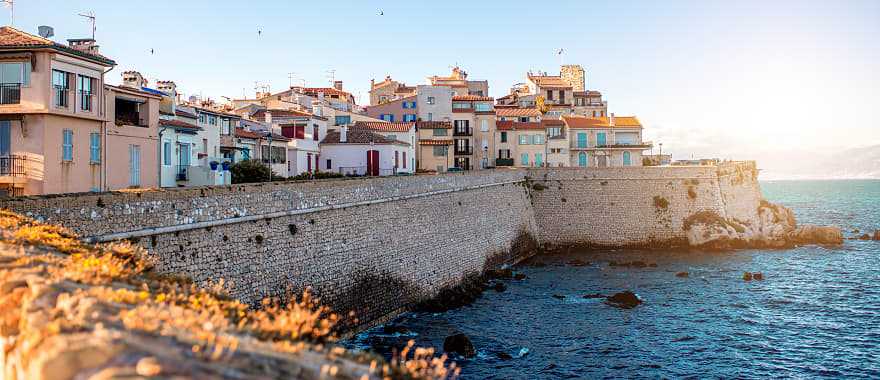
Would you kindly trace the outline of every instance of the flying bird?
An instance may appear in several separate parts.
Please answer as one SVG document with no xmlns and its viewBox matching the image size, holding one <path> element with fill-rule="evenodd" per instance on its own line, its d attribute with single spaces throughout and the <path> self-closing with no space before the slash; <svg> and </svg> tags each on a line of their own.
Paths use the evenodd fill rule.
<svg viewBox="0 0 880 380">
<path fill-rule="evenodd" d="M 151 48 L 150 51 L 151 55 L 154 54 L 154 49 Z"/>
<path fill-rule="evenodd" d="M 258 36 L 261 36 L 262 31 L 259 29 L 258 30 Z"/>
<path fill-rule="evenodd" d="M 383 16 L 384 15 L 384 11 L 380 9 L 378 14 L 379 16 Z"/>
</svg>

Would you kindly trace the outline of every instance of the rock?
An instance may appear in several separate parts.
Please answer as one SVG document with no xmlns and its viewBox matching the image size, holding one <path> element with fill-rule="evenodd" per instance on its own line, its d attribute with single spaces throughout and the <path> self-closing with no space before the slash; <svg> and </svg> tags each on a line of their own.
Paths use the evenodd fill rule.
<svg viewBox="0 0 880 380">
<path fill-rule="evenodd" d="M 509 360 L 513 358 L 511 355 L 506 352 L 502 351 L 499 351 L 495 353 L 497 358 L 501 360 Z"/>
<path fill-rule="evenodd" d="M 587 299 L 606 298 L 606 296 L 602 294 L 598 293 L 594 293 L 592 294 L 587 294 L 583 295 L 583 298 Z"/>
<path fill-rule="evenodd" d="M 863 234 L 858 237 L 858 240 L 865 240 L 863 241 L 871 240 L 871 236 L 867 234 Z"/>
<path fill-rule="evenodd" d="M 674 276 L 681 278 L 685 278 L 689 277 L 689 273 L 687 272 L 679 272 Z"/>
<path fill-rule="evenodd" d="M 528 278 L 527 275 L 526 275 L 522 273 L 517 273 L 514 275 L 514 279 L 517 280 L 524 280 Z"/>
<path fill-rule="evenodd" d="M 468 337 L 462 333 L 456 333 L 445 338 L 443 345 L 444 352 L 451 353 L 455 353 L 466 358 L 474 357 L 476 353 L 474 346 Z"/>
<path fill-rule="evenodd" d="M 757 281 L 762 281 L 764 278 L 762 273 L 760 272 L 756 272 L 752 274 L 753 279 Z"/>
<path fill-rule="evenodd" d="M 505 284 L 500 282 L 496 282 L 492 288 L 493 289 L 497 292 L 504 292 L 507 288 Z"/>
<path fill-rule="evenodd" d="M 651 263 L 647 266 L 654 268 L 658 267 L 658 264 L 655 263 Z"/>
<path fill-rule="evenodd" d="M 551 296 L 554 298 L 559 299 L 560 299 L 560 300 L 565 298 L 565 296 L 563 295 L 555 294 Z"/>
<path fill-rule="evenodd" d="M 136 367 L 136 373 L 141 376 L 147 377 L 151 377 L 156 376 L 160 374 L 162 369 L 158 361 L 155 357 L 144 357 L 137 362 Z"/>
<path fill-rule="evenodd" d="M 500 279 L 509 279 L 513 278 L 513 270 L 510 268 L 505 268 L 501 269 L 496 269 L 487 271 L 487 276 L 491 278 Z"/>
<path fill-rule="evenodd" d="M 389 324 L 382 327 L 382 332 L 385 334 L 390 334 L 388 335 L 397 334 L 406 334 L 410 332 L 410 330 L 405 327 L 398 325 Z"/>
<path fill-rule="evenodd" d="M 610 305 L 622 308 L 629 309 L 633 308 L 637 306 L 642 303 L 642 300 L 634 293 L 630 291 L 624 291 L 615 294 L 606 298 L 606 303 Z"/>
<path fill-rule="evenodd" d="M 589 262 L 585 262 L 581 260 L 577 259 L 576 259 L 569 261 L 568 264 L 570 266 L 580 267 L 589 265 Z"/>
<path fill-rule="evenodd" d="M 744 281 L 751 281 L 753 278 L 753 276 L 751 272 L 744 272 L 743 277 L 742 277 Z"/>
<path fill-rule="evenodd" d="M 541 261 L 537 261 L 530 264 L 529 265 L 536 268 L 546 267 L 546 263 L 545 263 Z"/>
<path fill-rule="evenodd" d="M 843 236 L 842 232 L 839 228 L 831 226 L 825 226 L 805 225 L 797 228 L 790 235 L 790 239 L 797 244 L 816 244 L 835 245 L 842 244 L 843 240 Z M 863 237 L 871 238 L 866 233 Z"/>
<path fill-rule="evenodd" d="M 873 234 L 872 240 L 876 241 L 880 241 L 880 230 L 875 230 Z"/>
</svg>

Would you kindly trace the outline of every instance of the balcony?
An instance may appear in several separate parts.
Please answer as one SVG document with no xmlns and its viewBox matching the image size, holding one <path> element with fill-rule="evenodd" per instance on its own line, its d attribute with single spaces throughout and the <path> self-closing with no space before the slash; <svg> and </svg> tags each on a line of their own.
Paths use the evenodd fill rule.
<svg viewBox="0 0 880 380">
<path fill-rule="evenodd" d="M 144 118 L 139 117 L 139 114 L 123 114 L 117 113 L 115 116 L 115 125 L 127 125 L 141 127 L 147 127 L 149 126 L 147 122 Z"/>
<path fill-rule="evenodd" d="M 471 146 L 455 146 L 454 150 L 454 154 L 457 155 L 472 155 L 473 153 L 473 147 Z"/>
<path fill-rule="evenodd" d="M 53 103 L 55 107 L 65 109 L 69 108 L 69 102 L 70 96 L 69 98 L 70 91 L 69 89 L 61 88 L 53 88 Z"/>
<path fill-rule="evenodd" d="M 21 83 L 2 83 L 0 86 L 0 104 L 20 104 L 21 92 Z"/>
<path fill-rule="evenodd" d="M 472 128 L 468 127 L 467 128 L 461 127 L 455 127 L 453 131 L 453 136 L 468 137 L 472 136 L 473 132 Z"/>
<path fill-rule="evenodd" d="M 27 156 L 10 155 L 8 156 L 0 156 L 0 177 L 27 177 Z"/>
<path fill-rule="evenodd" d="M 510 158 L 499 158 L 495 160 L 495 165 L 500 167 L 503 166 L 514 166 L 514 159 Z"/>
</svg>

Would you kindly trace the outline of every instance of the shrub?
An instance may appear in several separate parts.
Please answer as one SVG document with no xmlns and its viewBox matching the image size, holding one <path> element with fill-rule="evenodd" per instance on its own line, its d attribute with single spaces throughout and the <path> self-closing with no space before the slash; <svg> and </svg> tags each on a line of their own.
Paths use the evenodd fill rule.
<svg viewBox="0 0 880 380">
<path fill-rule="evenodd" d="M 234 163 L 230 168 L 230 172 L 232 173 L 232 184 L 246 183 L 263 182 L 268 180 L 270 175 L 270 168 L 265 164 L 257 160 L 247 160 Z M 278 180 L 278 178 L 284 178 L 274 173 L 271 173 L 273 180 Z"/>
<path fill-rule="evenodd" d="M 669 203 L 667 199 L 663 197 L 659 196 L 654 196 L 653 198 L 654 206 L 659 209 L 667 209 L 669 205 Z"/>
</svg>

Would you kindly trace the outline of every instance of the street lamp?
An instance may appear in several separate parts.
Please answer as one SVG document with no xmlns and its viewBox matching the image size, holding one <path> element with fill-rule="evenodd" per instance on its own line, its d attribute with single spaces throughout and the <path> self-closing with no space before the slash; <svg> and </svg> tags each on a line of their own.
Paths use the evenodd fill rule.
<svg viewBox="0 0 880 380">
<path fill-rule="evenodd" d="M 663 142 L 659 143 L 659 154 L 658 165 L 662 166 L 662 150 Z"/>
<path fill-rule="evenodd" d="M 267 162 L 269 171 L 268 169 L 269 182 L 272 182 L 272 166 L 271 168 L 272 161 L 271 152 L 272 144 L 271 146 L 272 140 L 272 134 L 270 130 L 266 135 L 268 142 L 268 150 L 267 148 L 268 157 Z"/>
</svg>

